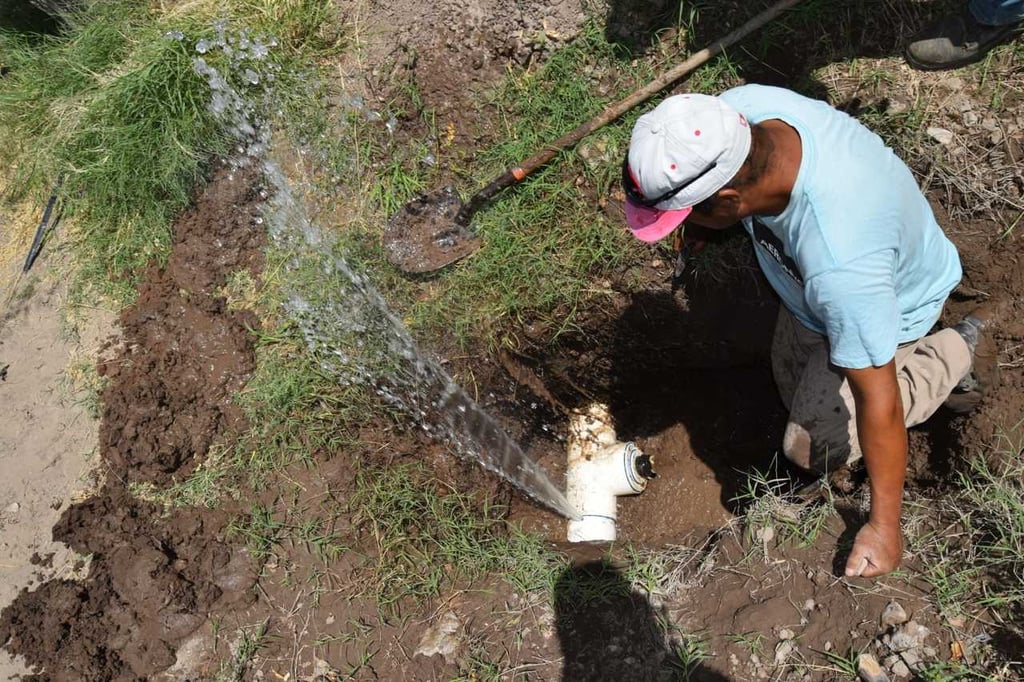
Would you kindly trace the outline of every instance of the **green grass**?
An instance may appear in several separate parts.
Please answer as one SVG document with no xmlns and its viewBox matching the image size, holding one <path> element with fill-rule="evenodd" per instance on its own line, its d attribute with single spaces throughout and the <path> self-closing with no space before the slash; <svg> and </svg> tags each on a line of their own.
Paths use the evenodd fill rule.
<svg viewBox="0 0 1024 682">
<path fill-rule="evenodd" d="M 253 626 L 240 628 L 238 632 L 238 638 L 234 647 L 235 652 L 231 660 L 223 663 L 217 673 L 215 679 L 219 682 L 240 682 L 244 680 L 258 652 L 267 645 L 269 621 Z"/>
<path fill-rule="evenodd" d="M 492 571 L 501 571 L 513 586 L 523 591 L 539 591 L 551 584 L 560 563 L 551 552 L 543 551 L 537 538 L 506 530 L 502 508 L 492 507 L 483 495 L 459 491 L 446 482 L 438 480 L 420 463 L 399 463 L 385 468 L 360 468 L 349 500 L 354 524 L 374 545 L 374 556 L 368 567 L 371 590 L 381 607 L 387 609 L 405 598 L 424 599 L 438 594 L 443 587 L 452 585 L 454 581 L 471 582 Z"/>
<path fill-rule="evenodd" d="M 969 459 L 969 469 L 959 475 L 957 490 L 938 501 L 942 525 L 915 542 L 916 548 L 927 554 L 925 576 L 932 585 L 941 609 L 948 614 L 969 614 L 980 608 L 987 609 L 1020 637 L 1019 623 L 1024 610 L 1024 476 L 1024 463 L 1019 456 L 1024 450 L 1024 430 L 1018 428 L 1002 435 L 990 452 Z"/>
<path fill-rule="evenodd" d="M 229 151 L 233 140 L 210 109 L 209 85 L 193 67 L 199 41 L 216 39 L 213 18 L 225 19 L 225 34 L 236 43 L 232 57 L 213 47 L 200 56 L 220 70 L 232 85 L 262 104 L 270 94 L 265 85 L 276 75 L 274 98 L 289 102 L 301 81 L 290 76 L 329 42 L 321 38 L 323 22 L 329 18 L 329 2 L 308 0 L 280 4 L 289 9 L 283 13 L 267 12 L 275 3 L 194 3 L 187 9 L 155 14 L 147 1 L 119 0 L 112 2 L 84 2 L 71 19 L 67 34 L 40 40 L 0 31 L 0 51 L 9 70 L 0 81 L 0 132 L 6 140 L 0 158 L 12 170 L 4 200 L 33 200 L 42 203 L 58 177 L 63 177 L 62 203 L 76 258 L 74 281 L 76 296 L 106 296 L 118 304 L 133 299 L 135 278 L 147 262 L 167 256 L 170 221 L 187 206 L 194 188 L 204 177 L 211 158 Z M 252 55 L 240 59 L 239 41 L 246 37 L 270 41 L 272 33 L 280 43 L 263 58 Z M 260 84 L 249 83 L 246 69 L 257 75 Z"/>
<path fill-rule="evenodd" d="M 763 472 L 755 470 L 749 474 L 740 493 L 735 500 L 741 507 L 744 539 L 749 556 L 767 556 L 771 548 L 778 543 L 791 543 L 799 547 L 808 547 L 815 543 L 831 517 L 836 514 L 831 498 L 810 502 L 792 501 L 791 481 L 781 478 L 773 478 Z"/>
</svg>

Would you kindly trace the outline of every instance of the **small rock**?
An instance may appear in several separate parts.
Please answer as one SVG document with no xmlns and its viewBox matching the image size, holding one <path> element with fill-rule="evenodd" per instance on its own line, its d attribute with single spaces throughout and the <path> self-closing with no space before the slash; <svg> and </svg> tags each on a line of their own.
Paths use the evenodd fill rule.
<svg viewBox="0 0 1024 682">
<path fill-rule="evenodd" d="M 913 649 L 904 652 L 901 656 L 902 660 L 909 668 L 914 669 L 920 664 L 921 660 L 920 655 Z"/>
<path fill-rule="evenodd" d="M 889 646 L 896 652 L 903 652 L 912 649 L 922 647 L 925 639 L 931 632 L 928 628 L 914 621 L 909 621 L 896 631 L 892 636 L 889 642 Z"/>
<path fill-rule="evenodd" d="M 973 111 L 969 110 L 963 112 L 962 116 L 963 122 L 966 126 L 971 127 L 975 126 L 980 121 L 978 114 Z"/>
<path fill-rule="evenodd" d="M 325 622 L 326 625 L 332 625 L 335 621 L 335 617 L 334 615 L 330 615 L 326 617 Z"/>
<path fill-rule="evenodd" d="M 905 663 L 897 657 L 897 658 L 892 664 L 889 669 L 893 676 L 899 678 L 906 678 L 911 676 L 911 671 Z"/>
<path fill-rule="evenodd" d="M 19 512 L 20 508 L 20 504 L 17 502 L 13 502 L 5 507 L 4 512 L 14 514 Z"/>
<path fill-rule="evenodd" d="M 927 135 L 944 146 L 949 145 L 953 142 L 954 134 L 950 131 L 944 128 L 934 127 L 930 127 L 925 130 Z"/>
<path fill-rule="evenodd" d="M 929 658 L 934 659 L 937 655 L 937 651 L 931 647 L 927 646 L 922 649 L 923 654 Z"/>
<path fill-rule="evenodd" d="M 795 648 L 794 644 L 790 641 L 786 640 L 779 643 L 776 647 L 774 661 L 776 666 L 780 666 L 784 664 L 788 658 L 793 652 Z"/>
<path fill-rule="evenodd" d="M 816 602 L 812 599 L 807 599 L 803 605 L 803 610 L 807 612 L 813 611 L 816 606 Z"/>
<path fill-rule="evenodd" d="M 832 642 L 830 640 L 825 642 L 823 647 L 824 651 L 829 652 L 832 650 L 833 646 Z"/>
<path fill-rule="evenodd" d="M 904 624 L 910 619 L 903 607 L 897 601 L 890 601 L 881 615 L 881 625 L 883 630 L 892 627 Z"/>
<path fill-rule="evenodd" d="M 461 625 L 457 615 L 453 611 L 449 611 L 440 617 L 437 623 L 425 632 L 415 653 L 429 657 L 440 654 L 450 664 L 455 662 L 458 657 L 458 653 L 462 648 L 462 641 L 458 635 Z"/>
<path fill-rule="evenodd" d="M 784 628 L 779 631 L 778 635 L 780 640 L 786 641 L 793 640 L 796 634 L 791 630 L 787 628 Z"/>
<path fill-rule="evenodd" d="M 858 675 L 863 682 L 890 682 L 888 677 L 882 669 L 877 660 L 870 653 L 863 653 L 858 656 L 857 663 L 857 669 Z"/>
</svg>

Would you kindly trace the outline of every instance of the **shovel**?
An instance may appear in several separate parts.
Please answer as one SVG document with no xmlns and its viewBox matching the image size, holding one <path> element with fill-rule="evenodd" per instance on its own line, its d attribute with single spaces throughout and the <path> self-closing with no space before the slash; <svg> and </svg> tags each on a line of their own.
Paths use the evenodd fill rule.
<svg viewBox="0 0 1024 682">
<path fill-rule="evenodd" d="M 563 151 L 691 72 L 716 55 L 797 4 L 801 0 L 780 0 L 738 28 L 685 60 L 645 86 L 606 108 L 602 113 L 562 136 L 492 181 L 464 203 L 460 203 L 454 188 L 449 187 L 415 198 L 389 219 L 383 238 L 387 259 L 399 270 L 411 274 L 424 274 L 434 272 L 475 252 L 482 243 L 470 224 L 475 213 L 501 190 L 518 183 Z"/>
</svg>

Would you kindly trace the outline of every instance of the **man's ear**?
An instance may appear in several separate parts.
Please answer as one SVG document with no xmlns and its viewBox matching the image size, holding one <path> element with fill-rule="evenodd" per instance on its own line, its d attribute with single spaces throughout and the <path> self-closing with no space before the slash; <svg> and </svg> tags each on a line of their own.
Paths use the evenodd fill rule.
<svg viewBox="0 0 1024 682">
<path fill-rule="evenodd" d="M 724 217 L 733 217 L 738 215 L 742 201 L 740 193 L 734 188 L 727 187 L 719 190 L 716 194 L 716 201 L 712 210 L 713 215 Z"/>
</svg>

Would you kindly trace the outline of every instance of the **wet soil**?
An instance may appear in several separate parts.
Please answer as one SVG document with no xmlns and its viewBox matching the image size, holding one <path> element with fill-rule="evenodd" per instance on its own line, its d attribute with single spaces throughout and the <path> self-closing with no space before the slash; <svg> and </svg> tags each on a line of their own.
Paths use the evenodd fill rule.
<svg viewBox="0 0 1024 682">
<path fill-rule="evenodd" d="M 227 543 L 228 510 L 170 510 L 131 496 L 129 482 L 166 483 L 200 464 L 210 446 L 244 423 L 230 396 L 244 384 L 254 365 L 253 314 L 229 309 L 217 292 L 238 269 L 258 273 L 265 236 L 257 223 L 259 195 L 258 174 L 222 167 L 216 171 L 208 187 L 174 226 L 173 251 L 166 265 L 153 264 L 144 276 L 137 301 L 120 315 L 122 334 L 107 351 L 99 372 L 110 380 L 104 390 L 99 453 L 107 483 L 90 498 L 65 510 L 53 531 L 54 539 L 91 558 L 84 580 L 53 580 L 26 591 L 0 613 L 0 642 L 38 672 L 38 679 L 69 681 L 147 679 L 175 663 L 178 646 L 205 623 L 212 608 L 225 611 L 253 600 L 258 567 L 242 549 Z"/>
</svg>

